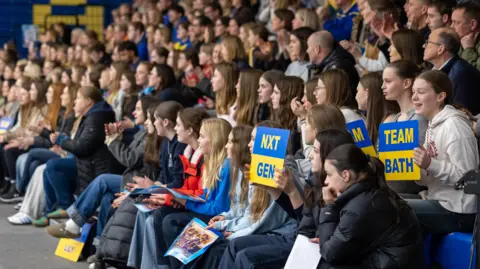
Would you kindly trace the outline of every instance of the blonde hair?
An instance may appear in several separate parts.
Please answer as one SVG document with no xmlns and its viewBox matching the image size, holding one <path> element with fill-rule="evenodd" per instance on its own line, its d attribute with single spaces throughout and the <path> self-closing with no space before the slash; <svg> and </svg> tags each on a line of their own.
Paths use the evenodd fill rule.
<svg viewBox="0 0 480 269">
<path fill-rule="evenodd" d="M 230 132 L 232 128 L 230 124 L 225 120 L 217 118 L 212 118 L 210 119 L 205 119 L 202 123 L 200 133 L 208 137 L 211 143 L 211 152 L 205 155 L 204 160 L 205 168 L 202 177 L 203 184 L 204 188 L 210 190 L 215 188 L 219 179 L 219 172 L 222 166 L 224 161 L 227 157 L 227 153 L 225 147 L 228 141 L 228 137 Z"/>
<path fill-rule="evenodd" d="M 298 10 L 297 9 L 296 16 L 298 16 L 303 22 L 303 27 L 307 27 L 313 29 L 311 30 L 317 31 L 321 30 L 321 25 L 319 17 L 313 9 L 309 9 L 303 8 Z"/>
<path fill-rule="evenodd" d="M 23 75 L 32 79 L 40 79 L 41 75 L 41 69 L 39 65 L 31 62 L 30 61 L 27 65 L 26 63 L 25 69 L 23 73 Z"/>
</svg>

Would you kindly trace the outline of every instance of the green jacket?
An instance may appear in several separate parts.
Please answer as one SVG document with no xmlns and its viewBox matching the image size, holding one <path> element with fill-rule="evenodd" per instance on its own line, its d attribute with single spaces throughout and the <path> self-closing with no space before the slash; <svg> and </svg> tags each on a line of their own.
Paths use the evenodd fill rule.
<svg viewBox="0 0 480 269">
<path fill-rule="evenodd" d="M 477 37 L 476 43 L 474 48 L 469 48 L 465 49 L 461 48 L 460 49 L 459 53 L 460 57 L 467 61 L 474 66 L 479 70 L 480 70 L 480 38 Z"/>
</svg>

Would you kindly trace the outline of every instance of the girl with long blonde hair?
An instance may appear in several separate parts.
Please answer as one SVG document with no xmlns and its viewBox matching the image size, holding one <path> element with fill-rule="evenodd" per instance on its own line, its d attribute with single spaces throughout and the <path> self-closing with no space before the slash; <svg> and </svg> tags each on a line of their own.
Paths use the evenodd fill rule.
<svg viewBox="0 0 480 269">
<path fill-rule="evenodd" d="M 229 210 L 230 208 L 230 199 L 229 195 L 230 185 L 230 159 L 227 158 L 227 151 L 225 147 L 228 141 L 228 136 L 232 129 L 229 123 L 222 119 L 214 118 L 204 120 L 200 129 L 199 148 L 204 154 L 205 166 L 202 177 L 204 190 L 204 194 L 199 197 L 206 202 L 199 202 L 177 198 L 174 198 L 174 203 L 178 206 L 184 206 L 188 212 L 170 214 L 162 219 L 162 234 L 157 234 L 158 238 L 164 238 L 165 244 L 159 250 L 165 253 L 167 249 L 174 241 L 184 228 L 193 218 L 197 218 L 207 223 L 211 218 Z M 176 258 L 169 257 L 170 268 L 179 268 L 181 264 Z"/>
<path fill-rule="evenodd" d="M 265 186 L 257 186 L 250 184 L 250 175 L 249 166 L 251 155 L 258 126 L 267 127 L 278 127 L 278 125 L 272 122 L 266 121 L 260 123 L 257 127 L 253 128 L 244 126 L 238 126 L 233 129 L 229 137 L 229 142 L 227 145 L 228 156 L 232 159 L 232 173 L 231 177 L 232 183 L 231 189 L 232 205 L 231 210 L 221 214 L 213 218 L 209 221 L 209 228 L 213 228 L 223 232 L 226 238 L 215 242 L 208 251 L 203 259 L 199 260 L 200 265 L 199 268 L 219 268 L 220 261 L 224 252 L 231 240 L 250 235 L 257 235 L 271 233 L 275 233 L 287 230 L 286 227 L 294 228 L 295 221 L 289 217 L 288 213 L 274 203 L 276 199 L 272 197 Z"/>
</svg>

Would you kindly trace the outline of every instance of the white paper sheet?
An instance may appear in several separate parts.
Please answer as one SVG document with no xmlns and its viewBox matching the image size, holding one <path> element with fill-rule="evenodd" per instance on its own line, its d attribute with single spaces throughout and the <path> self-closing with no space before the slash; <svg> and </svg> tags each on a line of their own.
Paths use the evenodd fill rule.
<svg viewBox="0 0 480 269">
<path fill-rule="evenodd" d="M 308 238 L 302 235 L 298 235 L 294 245 L 286 263 L 284 269 L 296 269 L 300 268 L 305 269 L 316 269 L 321 259 L 321 255 L 319 249 L 319 244 L 311 243 Z"/>
</svg>

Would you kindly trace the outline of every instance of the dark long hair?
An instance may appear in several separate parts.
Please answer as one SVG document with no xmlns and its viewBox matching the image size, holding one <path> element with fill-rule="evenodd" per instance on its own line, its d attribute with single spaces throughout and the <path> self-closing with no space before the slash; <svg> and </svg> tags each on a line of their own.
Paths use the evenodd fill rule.
<svg viewBox="0 0 480 269">
<path fill-rule="evenodd" d="M 156 71 L 158 76 L 161 77 L 161 81 L 159 87 L 159 89 L 155 89 L 161 91 L 167 89 L 167 88 L 171 88 L 176 86 L 176 79 L 174 71 L 171 67 L 166 64 L 159 64 L 155 66 Z"/>
<path fill-rule="evenodd" d="M 377 141 L 378 136 L 379 126 L 387 117 L 393 114 L 397 114 L 400 110 L 399 106 L 397 102 L 393 101 L 386 100 L 382 90 L 382 76 L 380 72 L 374 72 L 364 75 L 360 80 L 360 84 L 366 89 L 368 89 L 367 114 L 367 119 L 366 126 L 369 134 L 372 141 Z"/>
<path fill-rule="evenodd" d="M 305 197 L 305 205 L 308 207 L 312 207 L 316 204 L 323 207 L 322 190 L 326 176 L 324 168 L 324 163 L 326 158 L 330 153 L 332 151 L 339 146 L 347 144 L 348 145 L 354 145 L 354 141 L 352 137 L 346 130 L 332 129 L 326 129 L 318 132 L 316 139 L 321 145 L 320 150 L 320 158 L 322 163 L 322 167 L 321 171 L 315 174 L 313 178 L 315 182 L 309 182 L 312 184 L 306 184 L 304 193 Z"/>
<path fill-rule="evenodd" d="M 397 213 L 397 224 L 399 220 L 399 207 L 405 205 L 405 201 L 402 200 L 399 195 L 389 188 L 386 182 L 384 164 L 378 159 L 374 157 L 368 157 L 359 147 L 354 144 L 340 145 L 330 152 L 326 158 L 335 167 L 337 171 L 341 171 L 348 170 L 353 172 L 358 176 L 356 181 L 369 181 L 379 190 L 377 191 L 386 193 Z"/>
<path fill-rule="evenodd" d="M 160 154 L 161 140 L 157 133 L 149 134 L 147 133 L 145 142 L 144 163 L 149 165 L 154 168 L 158 169 L 160 166 Z M 155 111 L 159 103 L 152 103 L 148 108 L 147 106 L 145 117 L 150 117 L 151 122 L 155 121 L 154 116 Z"/>
</svg>

